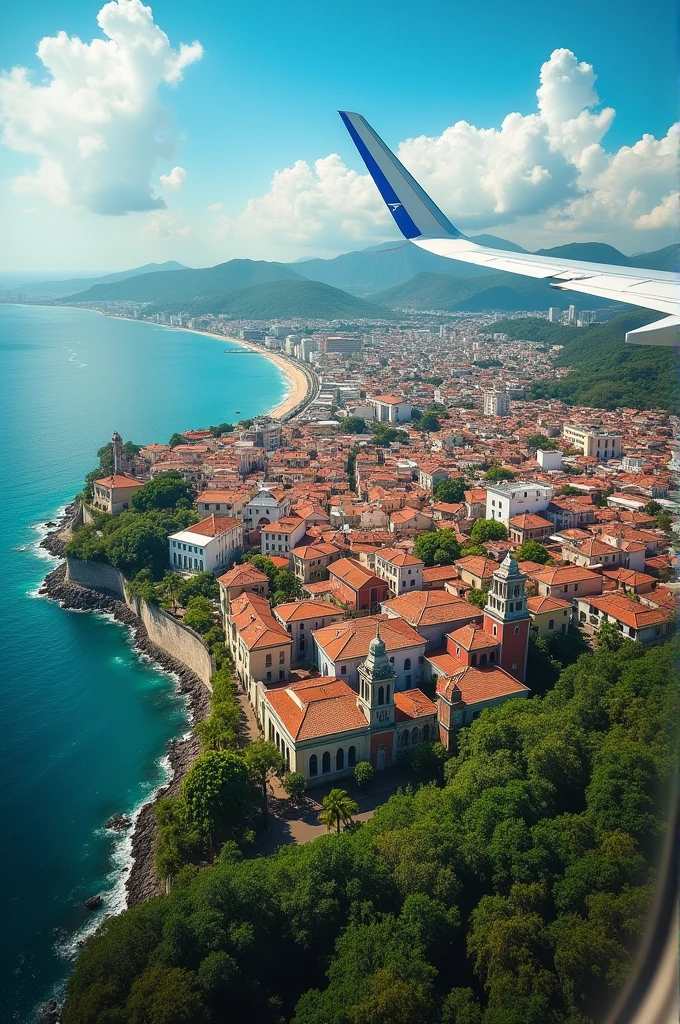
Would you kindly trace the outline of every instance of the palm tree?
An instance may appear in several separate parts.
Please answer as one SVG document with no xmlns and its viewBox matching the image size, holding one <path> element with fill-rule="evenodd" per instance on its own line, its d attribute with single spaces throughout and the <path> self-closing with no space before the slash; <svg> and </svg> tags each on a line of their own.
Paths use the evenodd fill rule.
<svg viewBox="0 0 680 1024">
<path fill-rule="evenodd" d="M 339 834 L 341 830 L 341 825 L 350 822 L 354 814 L 358 813 L 359 807 L 357 803 L 351 799 L 345 790 L 338 788 L 334 788 L 323 798 L 322 803 L 324 809 L 319 815 L 320 822 L 326 825 L 329 832 L 334 825 Z"/>
</svg>

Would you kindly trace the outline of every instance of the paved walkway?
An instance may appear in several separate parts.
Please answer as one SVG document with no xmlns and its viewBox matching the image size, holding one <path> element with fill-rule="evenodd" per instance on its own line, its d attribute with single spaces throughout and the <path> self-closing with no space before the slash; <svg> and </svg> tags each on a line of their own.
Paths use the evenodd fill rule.
<svg viewBox="0 0 680 1024">
<path fill-rule="evenodd" d="M 304 801 L 300 806 L 293 805 L 285 794 L 277 779 L 270 793 L 269 805 L 270 811 L 270 829 L 266 834 L 260 833 L 253 849 L 254 855 L 265 855 L 274 852 L 277 847 L 293 843 L 302 844 L 327 833 L 326 826 L 319 823 L 319 814 L 322 809 L 322 799 L 332 788 L 341 787 L 358 803 L 360 811 L 352 820 L 367 821 L 372 817 L 376 809 L 400 788 L 412 780 L 407 770 L 401 767 L 396 767 L 377 774 L 367 792 L 360 789 L 351 776 L 314 788 L 306 794 Z M 277 795 L 278 789 L 284 796 Z"/>
<path fill-rule="evenodd" d="M 351 775 L 314 788 L 307 793 L 302 803 L 297 806 L 291 803 L 279 779 L 272 779 L 269 786 L 270 829 L 265 833 L 258 832 L 258 837 L 252 848 L 252 855 L 265 855 L 271 853 L 280 846 L 294 843 L 301 844 L 327 833 L 326 826 L 319 823 L 319 814 L 322 809 L 322 799 L 335 787 L 343 788 L 358 803 L 360 810 L 353 820 L 366 821 L 372 817 L 377 807 L 384 803 L 398 789 L 413 779 L 405 768 L 398 766 L 376 774 L 368 790 L 361 790 Z M 239 686 L 236 693 L 242 710 L 240 742 L 245 745 L 258 739 L 260 735 L 254 711 L 246 695 Z"/>
</svg>

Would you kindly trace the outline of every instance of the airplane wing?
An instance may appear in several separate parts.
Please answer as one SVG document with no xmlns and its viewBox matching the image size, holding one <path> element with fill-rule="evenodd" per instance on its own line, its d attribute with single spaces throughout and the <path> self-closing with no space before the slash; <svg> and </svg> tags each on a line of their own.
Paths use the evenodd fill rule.
<svg viewBox="0 0 680 1024">
<path fill-rule="evenodd" d="M 627 333 L 625 341 L 649 345 L 680 345 L 680 275 L 664 272 L 504 251 L 480 245 L 472 241 L 455 228 L 360 114 L 340 110 L 340 115 L 401 233 L 419 247 L 440 256 L 548 281 L 554 288 L 603 297 L 612 301 L 628 303 L 667 314 L 664 318 Z"/>
</svg>

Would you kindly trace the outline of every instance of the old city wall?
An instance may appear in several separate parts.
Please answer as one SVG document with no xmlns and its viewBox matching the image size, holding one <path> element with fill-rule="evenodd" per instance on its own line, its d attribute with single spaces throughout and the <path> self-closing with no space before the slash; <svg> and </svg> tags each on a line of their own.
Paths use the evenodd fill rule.
<svg viewBox="0 0 680 1024">
<path fill-rule="evenodd" d="M 135 597 L 127 598 L 128 605 L 142 621 L 151 640 L 164 651 L 182 662 L 190 669 L 209 687 L 210 677 L 215 669 L 210 653 L 199 635 L 159 607 Z"/>
<path fill-rule="evenodd" d="M 170 656 L 180 661 L 199 677 L 206 686 L 210 686 L 210 677 L 215 669 L 210 653 L 199 635 L 162 609 L 136 597 L 129 597 L 126 593 L 123 575 L 116 569 L 104 563 L 81 560 L 67 555 L 67 581 L 77 584 L 87 589 L 112 596 L 126 603 L 144 624 L 150 640 Z"/>
</svg>

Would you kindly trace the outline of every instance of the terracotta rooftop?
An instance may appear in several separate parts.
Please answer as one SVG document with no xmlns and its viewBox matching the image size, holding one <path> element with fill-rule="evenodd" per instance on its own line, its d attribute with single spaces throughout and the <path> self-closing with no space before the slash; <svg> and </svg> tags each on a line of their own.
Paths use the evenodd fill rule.
<svg viewBox="0 0 680 1024">
<path fill-rule="evenodd" d="M 414 627 L 448 623 L 458 621 L 467 622 L 473 619 L 481 619 L 482 613 L 480 609 L 444 590 L 418 591 L 398 596 L 383 603 L 384 607 L 408 622 Z"/>
<path fill-rule="evenodd" d="M 245 563 L 237 565 L 224 574 L 218 577 L 218 582 L 226 588 L 234 586 L 268 582 L 268 578 L 266 574 L 250 563 Z"/>
<path fill-rule="evenodd" d="M 347 684 L 332 677 L 319 677 L 281 688 L 267 690 L 266 698 L 292 738 L 297 741 L 316 739 L 325 736 L 368 728 L 367 720 L 357 706 L 357 695 Z"/>
<path fill-rule="evenodd" d="M 282 517 L 277 521 L 262 527 L 260 532 L 265 534 L 274 533 L 292 533 L 302 525 L 304 524 L 304 520 L 298 517 Z"/>
<path fill-rule="evenodd" d="M 509 519 L 509 525 L 521 529 L 540 529 L 549 528 L 553 529 L 553 525 L 551 521 L 535 513 L 521 513 Z"/>
<path fill-rule="evenodd" d="M 511 694 L 528 692 L 529 688 L 519 682 L 499 666 L 474 667 L 463 668 L 451 675 L 437 678 L 436 694 L 450 701 L 453 688 L 456 684 L 460 691 L 460 702 L 467 706 Z"/>
<path fill-rule="evenodd" d="M 300 601 L 290 602 L 277 605 L 274 610 L 275 616 L 285 623 L 333 615 L 344 616 L 343 610 L 330 602 L 321 600 Z"/>
<path fill-rule="evenodd" d="M 344 558 L 331 563 L 328 568 L 330 575 L 335 577 L 355 590 L 359 590 L 364 587 L 378 585 L 384 587 L 384 582 L 365 566 L 357 560 L 350 558 Z"/>
<path fill-rule="evenodd" d="M 467 624 L 446 635 L 453 642 L 468 651 L 479 650 L 499 646 L 498 641 L 484 631 L 482 627 L 477 625 Z"/>
<path fill-rule="evenodd" d="M 551 596 L 535 596 L 527 599 L 527 606 L 529 611 L 536 614 L 567 609 L 571 609 L 571 603 Z"/>
<path fill-rule="evenodd" d="M 653 608 L 620 595 L 612 595 L 585 597 L 581 600 L 596 608 L 600 611 L 630 627 L 638 629 L 663 623 L 669 620 L 672 614 L 672 610 L 664 610 Z"/>
<path fill-rule="evenodd" d="M 96 484 L 110 489 L 115 488 L 143 487 L 144 483 L 139 481 L 132 477 L 121 474 L 112 475 L 96 480 Z"/>
<path fill-rule="evenodd" d="M 213 514 L 205 519 L 178 532 L 189 533 L 194 533 L 201 536 L 214 537 L 240 526 L 240 523 L 234 518 L 218 516 Z"/>
<path fill-rule="evenodd" d="M 385 560 L 398 567 L 417 565 L 424 566 L 422 560 L 398 548 L 388 548 L 377 551 L 377 556 Z"/>
<path fill-rule="evenodd" d="M 380 622 L 380 633 L 388 652 L 401 649 L 419 646 L 424 648 L 426 641 L 403 619 L 388 617 L 384 615 L 378 615 L 342 621 L 314 631 L 315 641 L 332 661 L 355 658 L 365 658 L 368 654 L 370 644 L 376 634 L 376 624 Z"/>
<path fill-rule="evenodd" d="M 395 711 L 395 721 L 399 722 L 417 719 L 421 717 L 436 714 L 436 705 L 420 689 L 395 691 L 394 695 Z"/>
<path fill-rule="evenodd" d="M 264 598 L 254 594 L 244 593 L 233 601 L 231 607 L 231 618 L 235 625 L 240 637 L 249 650 L 265 648 L 285 644 L 292 644 L 292 639 L 283 627 L 273 616 L 268 601 Z"/>
</svg>

